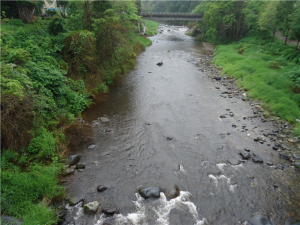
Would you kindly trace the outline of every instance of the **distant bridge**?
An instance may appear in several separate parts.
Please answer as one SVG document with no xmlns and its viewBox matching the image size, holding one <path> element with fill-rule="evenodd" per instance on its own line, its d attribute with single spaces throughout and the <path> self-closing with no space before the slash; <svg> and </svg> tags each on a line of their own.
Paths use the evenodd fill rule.
<svg viewBox="0 0 300 225">
<path fill-rule="evenodd" d="M 189 21 L 198 21 L 202 19 L 202 15 L 201 14 L 187 13 L 169 13 L 151 12 L 141 12 L 140 16 L 141 16 L 146 19 L 163 20 L 170 20 Z"/>
</svg>

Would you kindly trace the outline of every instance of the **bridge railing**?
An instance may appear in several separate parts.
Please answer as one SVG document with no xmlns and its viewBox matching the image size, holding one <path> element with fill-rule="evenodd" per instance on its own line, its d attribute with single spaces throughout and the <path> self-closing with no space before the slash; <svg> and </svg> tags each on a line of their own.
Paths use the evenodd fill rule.
<svg viewBox="0 0 300 225">
<path fill-rule="evenodd" d="M 159 16 L 168 17 L 170 16 L 175 17 L 202 17 L 202 14 L 188 13 L 171 13 L 155 12 L 142 12 L 141 11 L 140 16 L 152 16 L 152 17 L 156 16 L 161 17 Z"/>
</svg>

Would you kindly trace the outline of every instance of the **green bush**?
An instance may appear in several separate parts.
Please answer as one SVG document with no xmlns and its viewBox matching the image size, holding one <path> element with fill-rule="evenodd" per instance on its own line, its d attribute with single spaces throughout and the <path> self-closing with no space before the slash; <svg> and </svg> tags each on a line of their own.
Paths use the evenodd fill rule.
<svg viewBox="0 0 300 225">
<path fill-rule="evenodd" d="M 37 155 L 41 158 L 48 158 L 55 155 L 56 153 L 56 145 L 55 140 L 50 132 L 46 130 L 43 128 L 42 128 L 38 130 L 37 133 L 33 139 L 31 140 L 29 145 L 27 149 L 31 154 L 39 154 Z"/>
<path fill-rule="evenodd" d="M 56 16 L 58 17 L 53 17 L 50 22 L 48 26 L 49 33 L 52 35 L 59 35 L 57 34 L 62 33 L 66 32 L 67 28 L 66 27 L 66 23 L 64 18 L 60 17 Z"/>
<path fill-rule="evenodd" d="M 7 22 L 11 25 L 22 26 L 23 26 L 23 23 L 21 19 L 11 19 Z"/>
</svg>

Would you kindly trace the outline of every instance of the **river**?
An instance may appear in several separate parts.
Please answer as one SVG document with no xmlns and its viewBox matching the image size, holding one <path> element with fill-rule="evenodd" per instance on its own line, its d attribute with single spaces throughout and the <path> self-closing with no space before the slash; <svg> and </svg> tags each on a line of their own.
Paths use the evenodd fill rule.
<svg viewBox="0 0 300 225">
<path fill-rule="evenodd" d="M 120 213 L 106 219 L 104 214 L 88 215 L 83 212 L 82 203 L 72 207 L 68 205 L 67 224 L 167 224 L 174 225 L 205 224 L 222 225 L 242 224 L 254 214 L 264 215 L 270 218 L 274 224 L 284 224 L 287 219 L 299 219 L 300 197 L 300 175 L 289 162 L 278 157 L 278 153 L 273 150 L 269 138 L 262 144 L 252 140 L 257 136 L 262 136 L 263 132 L 272 130 L 274 125 L 272 121 L 262 122 L 260 118 L 252 118 L 256 105 L 248 100 L 244 101 L 239 97 L 220 96 L 221 92 L 227 91 L 230 82 L 224 85 L 211 79 L 221 72 L 210 63 L 214 48 L 212 44 L 198 41 L 193 37 L 184 34 L 188 27 L 181 26 L 161 25 L 162 33 L 150 38 L 154 43 L 138 56 L 136 68 L 126 76 L 104 96 L 102 101 L 84 112 L 81 117 L 93 127 L 92 142 L 76 150 L 72 150 L 71 154 L 82 153 L 81 162 L 86 164 L 86 169 L 68 177 L 65 185 L 69 198 L 84 199 L 84 203 L 92 201 L 99 201 L 102 208 L 118 208 Z M 177 185 L 180 191 L 180 196 L 168 201 L 163 192 L 159 199 L 143 199 L 136 193 L 137 187 L 158 187 L 163 190 Z M 245 148 L 263 159 L 264 163 L 256 163 L 249 159 L 240 163 L 241 158 L 240 154 Z M 102 193 L 97 192 L 97 185 L 104 185 L 109 188 Z M 111 122 L 103 123 L 98 120 L 99 117 L 107 117 Z M 94 149 L 89 149 L 88 145 L 96 145 Z M 274 166 L 268 166 L 266 162 L 273 162 Z M 161 66 L 155 65 L 159 62 L 164 62 Z M 283 169 L 278 169 L 278 165 L 282 165 Z M 225 118 L 219 117 L 225 114 Z"/>
</svg>

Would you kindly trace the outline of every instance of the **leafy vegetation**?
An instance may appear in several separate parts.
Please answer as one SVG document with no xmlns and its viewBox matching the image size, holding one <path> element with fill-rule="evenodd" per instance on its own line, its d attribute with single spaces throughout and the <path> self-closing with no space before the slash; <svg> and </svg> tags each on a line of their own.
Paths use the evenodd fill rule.
<svg viewBox="0 0 300 225">
<path fill-rule="evenodd" d="M 74 126 L 70 126 L 85 108 L 91 104 L 91 95 L 100 92 L 107 92 L 110 84 L 133 68 L 137 54 L 151 44 L 151 40 L 139 35 L 136 23 L 141 18 L 137 15 L 139 2 L 81 1 L 57 1 L 59 10 L 53 10 L 54 14 L 46 20 L 40 17 L 35 23 L 24 24 L 19 18 L 15 10 L 19 4 L 26 5 L 27 1 L 1 2 L 6 12 L 2 12 L 3 24 L 1 24 L 1 44 L 2 48 L 1 61 L 1 144 L 2 150 L 1 161 L 1 203 L 2 213 L 22 219 L 27 224 L 54 224 L 57 220 L 54 211 L 50 206 L 51 198 L 63 198 L 64 190 L 58 183 L 57 177 L 61 170 L 61 159 L 60 152 L 71 140 L 65 132 L 66 128 L 71 134 Z M 35 3 L 27 3 L 36 7 L 36 12 L 40 12 L 38 7 L 43 5 L 45 1 L 39 1 Z"/>
<path fill-rule="evenodd" d="M 144 24 L 146 28 L 145 30 L 145 34 L 148 36 L 152 36 L 158 33 L 157 28 L 158 30 L 159 24 L 159 23 L 155 21 L 147 20 L 143 20 L 143 24 Z"/>
</svg>

